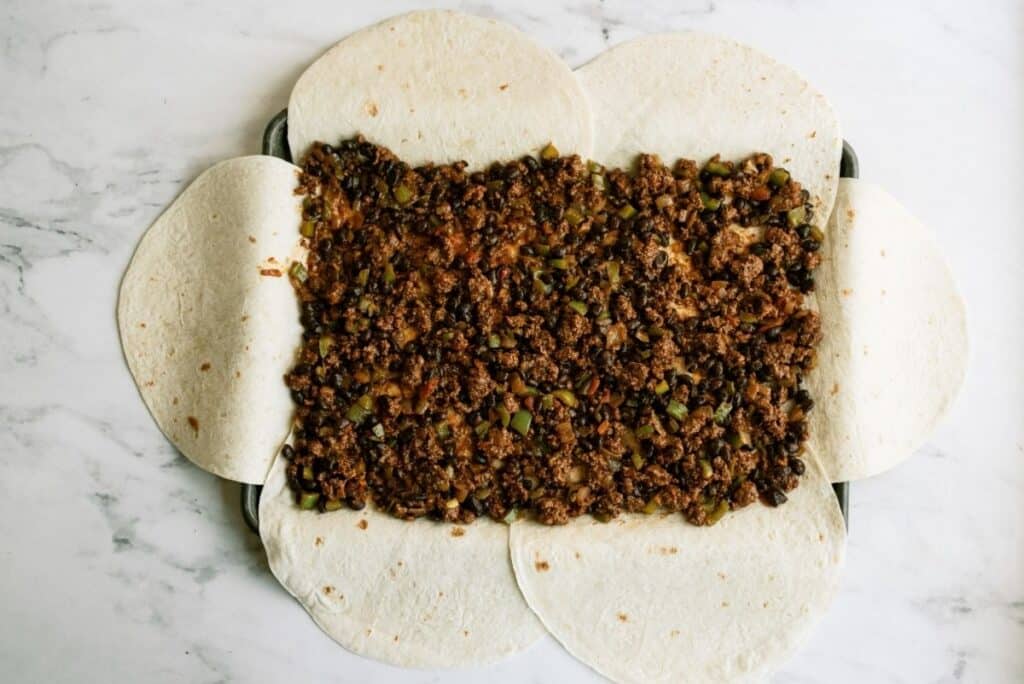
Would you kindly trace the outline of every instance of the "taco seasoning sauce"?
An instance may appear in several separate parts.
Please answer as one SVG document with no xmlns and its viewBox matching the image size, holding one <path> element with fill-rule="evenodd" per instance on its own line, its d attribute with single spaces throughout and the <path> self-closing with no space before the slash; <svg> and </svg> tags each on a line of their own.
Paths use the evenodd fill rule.
<svg viewBox="0 0 1024 684">
<path fill-rule="evenodd" d="M 729 511 L 761 500 L 769 505 L 782 505 L 806 468 L 801 458 L 812 401 L 800 380 L 814 366 L 819 316 L 803 307 L 803 295 L 812 290 L 822 233 L 814 224 L 807 193 L 764 153 L 734 163 L 714 157 L 702 167 L 683 159 L 670 168 L 651 155 L 640 155 L 632 173 L 562 156 L 554 149 L 470 174 L 462 163 L 411 168 L 385 149 L 357 137 L 334 147 L 318 144 L 305 160 L 298 192 L 305 194 L 303 232 L 311 252 L 289 271 L 300 298 L 304 338 L 297 363 L 286 379 L 297 407 L 294 445 L 285 448 L 288 479 L 300 507 L 324 511 L 372 504 L 400 518 L 427 517 L 464 524 L 484 515 L 500 521 L 525 510 L 545 524 L 559 524 L 586 513 L 606 520 L 622 512 L 679 511 L 695 525 L 713 524 Z"/>
</svg>

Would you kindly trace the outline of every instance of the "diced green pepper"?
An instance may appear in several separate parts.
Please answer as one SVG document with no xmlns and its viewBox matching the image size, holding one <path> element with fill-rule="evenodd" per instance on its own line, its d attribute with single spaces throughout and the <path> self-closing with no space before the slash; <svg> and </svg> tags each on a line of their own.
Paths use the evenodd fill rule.
<svg viewBox="0 0 1024 684">
<path fill-rule="evenodd" d="M 785 168 L 774 168 L 769 176 L 769 183 L 774 187 L 779 188 L 785 185 L 790 180 L 790 174 Z"/>
<path fill-rule="evenodd" d="M 400 204 L 404 205 L 410 202 L 413 198 L 413 191 L 408 186 L 401 184 L 394 188 L 393 193 L 396 201 Z"/>
<path fill-rule="evenodd" d="M 704 168 L 706 172 L 714 176 L 723 177 L 728 177 L 731 175 L 731 171 L 728 165 L 719 161 L 709 161 Z"/>
<path fill-rule="evenodd" d="M 669 401 L 665 411 L 673 418 L 677 420 L 683 420 L 688 414 L 688 408 L 680 402 L 674 399 Z"/>
<path fill-rule="evenodd" d="M 619 262 L 615 261 L 609 261 L 607 264 L 607 269 L 609 280 L 612 286 L 618 285 L 620 278 L 620 271 L 621 267 Z"/>
<path fill-rule="evenodd" d="M 335 344 L 335 340 L 333 336 L 329 334 L 325 334 L 320 336 L 318 343 L 318 348 L 321 358 L 325 358 Z"/>
<path fill-rule="evenodd" d="M 503 427 L 508 427 L 511 419 L 511 415 L 507 409 L 501 404 L 499 404 L 496 410 L 498 417 L 499 421 Z"/>
<path fill-rule="evenodd" d="M 704 209 L 711 211 L 718 210 L 721 204 L 721 199 L 712 197 L 707 193 L 702 191 L 700 195 L 702 203 Z"/>
<path fill-rule="evenodd" d="M 552 392 L 552 395 L 564 405 L 570 408 L 574 408 L 578 406 L 578 401 L 574 393 L 568 389 L 557 389 Z"/>
<path fill-rule="evenodd" d="M 790 210 L 786 213 L 788 223 L 790 227 L 797 227 L 805 222 L 806 214 L 805 206 L 801 205 Z"/>
<path fill-rule="evenodd" d="M 300 283 L 305 283 L 308 277 L 308 273 L 304 265 L 299 262 L 294 262 L 290 268 L 289 272 L 291 277 Z"/>
<path fill-rule="evenodd" d="M 358 424 L 362 422 L 373 414 L 373 399 L 368 395 L 362 395 L 356 402 L 351 405 L 346 413 L 346 418 L 352 422 Z"/>
<path fill-rule="evenodd" d="M 530 429 L 533 417 L 529 411 L 525 410 L 518 410 L 511 418 L 510 427 L 521 435 L 526 436 Z"/>
<path fill-rule="evenodd" d="M 552 268 L 560 270 L 566 270 L 570 267 L 568 261 L 564 258 L 554 258 L 549 261 L 549 264 Z"/>
<path fill-rule="evenodd" d="M 706 521 L 709 526 L 717 523 L 730 510 L 730 506 L 727 500 L 720 501 L 709 510 Z"/>
</svg>

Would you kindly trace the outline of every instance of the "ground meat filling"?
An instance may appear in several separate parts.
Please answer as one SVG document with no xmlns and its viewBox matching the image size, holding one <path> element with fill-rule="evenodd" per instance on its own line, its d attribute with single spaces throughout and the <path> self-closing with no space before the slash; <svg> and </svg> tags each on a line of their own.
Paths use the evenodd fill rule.
<svg viewBox="0 0 1024 684">
<path fill-rule="evenodd" d="M 428 517 L 465 524 L 482 515 L 501 521 L 526 510 L 545 524 L 560 524 L 585 513 L 605 520 L 623 512 L 679 511 L 695 525 L 713 524 L 727 512 L 761 500 L 772 506 L 783 504 L 805 470 L 802 453 L 812 399 L 799 385 L 814 363 L 820 328 L 818 315 L 803 307 L 804 294 L 812 290 L 822 232 L 814 226 L 807 192 L 765 153 L 735 163 L 714 158 L 701 167 L 685 159 L 668 168 L 654 156 L 640 155 L 632 172 L 606 168 L 546 148 L 541 154 L 468 174 L 464 164 L 411 168 L 388 151 L 357 137 L 334 147 L 318 144 L 305 160 L 299 192 L 305 194 L 302 232 L 311 251 L 289 271 L 300 297 L 304 340 L 298 362 L 286 379 L 297 407 L 294 446 L 285 447 L 288 479 L 300 507 L 324 511 L 373 505 L 403 519 Z"/>
</svg>

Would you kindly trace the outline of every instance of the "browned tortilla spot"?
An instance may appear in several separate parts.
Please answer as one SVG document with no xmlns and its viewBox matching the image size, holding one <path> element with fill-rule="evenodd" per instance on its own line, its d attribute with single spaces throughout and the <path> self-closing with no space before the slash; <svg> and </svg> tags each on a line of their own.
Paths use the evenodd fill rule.
<svg viewBox="0 0 1024 684">
<path fill-rule="evenodd" d="M 546 561 L 535 561 L 535 567 L 538 572 L 544 572 L 549 570 L 551 565 Z"/>
<path fill-rule="evenodd" d="M 323 538 L 318 536 L 317 535 L 314 542 L 315 546 L 322 546 L 324 542 Z"/>
<path fill-rule="evenodd" d="M 621 612 L 617 614 L 617 616 L 618 620 L 622 622 L 627 622 L 629 618 L 627 614 L 625 613 L 621 613 Z"/>
<path fill-rule="evenodd" d="M 358 527 L 362 530 L 366 530 L 368 526 L 368 524 L 367 520 L 363 519 L 357 523 L 357 527 Z"/>
<path fill-rule="evenodd" d="M 377 104 L 371 100 L 366 103 L 365 107 L 365 111 L 372 117 L 376 117 L 379 113 L 379 109 Z"/>
<path fill-rule="evenodd" d="M 209 362 L 205 362 L 201 364 L 200 369 L 202 371 L 208 371 L 211 367 L 211 363 Z"/>
<path fill-rule="evenodd" d="M 279 269 L 271 268 L 263 268 L 265 269 L 260 269 L 260 273 L 262 276 L 273 277 L 282 277 L 282 273 Z"/>
<path fill-rule="evenodd" d="M 187 421 L 189 425 L 190 425 L 194 432 L 198 433 L 199 427 L 199 422 L 197 418 L 193 416 L 187 416 Z"/>
<path fill-rule="evenodd" d="M 249 242 L 254 244 L 256 243 L 256 239 L 254 236 L 250 235 L 248 237 Z"/>
<path fill-rule="evenodd" d="M 465 534 L 465 530 L 460 527 L 454 527 L 451 531 L 451 536 L 456 537 L 460 537 Z"/>
</svg>

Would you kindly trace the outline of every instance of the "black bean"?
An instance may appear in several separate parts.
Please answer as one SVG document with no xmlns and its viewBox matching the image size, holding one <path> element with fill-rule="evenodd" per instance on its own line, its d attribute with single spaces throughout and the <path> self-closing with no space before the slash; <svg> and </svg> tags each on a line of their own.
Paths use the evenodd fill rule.
<svg viewBox="0 0 1024 684">
<path fill-rule="evenodd" d="M 785 503 L 788 499 L 784 492 L 780 489 L 776 488 L 772 488 L 768 494 L 768 501 L 771 506 L 776 507 Z"/>
<path fill-rule="evenodd" d="M 794 399 L 798 406 L 805 412 L 809 411 L 814 407 L 814 402 L 807 390 L 801 389 L 795 394 Z"/>
</svg>

